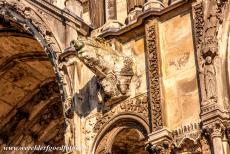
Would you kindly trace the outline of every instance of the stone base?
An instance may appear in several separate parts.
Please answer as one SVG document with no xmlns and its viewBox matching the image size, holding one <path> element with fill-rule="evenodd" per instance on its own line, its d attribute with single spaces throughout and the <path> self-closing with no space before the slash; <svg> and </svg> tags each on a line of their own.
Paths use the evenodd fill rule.
<svg viewBox="0 0 230 154">
<path fill-rule="evenodd" d="M 164 7 L 163 3 L 158 0 L 152 0 L 148 1 L 148 2 L 144 4 L 143 9 L 144 11 L 151 10 L 162 11 L 160 10 L 164 9 Z"/>
</svg>

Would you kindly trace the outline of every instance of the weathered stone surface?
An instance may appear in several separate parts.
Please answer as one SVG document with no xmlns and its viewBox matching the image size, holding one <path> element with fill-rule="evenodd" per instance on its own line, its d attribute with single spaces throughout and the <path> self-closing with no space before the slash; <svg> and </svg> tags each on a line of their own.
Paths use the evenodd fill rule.
<svg viewBox="0 0 230 154">
<path fill-rule="evenodd" d="M 179 153 L 229 154 L 230 105 L 229 100 L 229 65 L 230 29 L 229 0 L 199 0 L 195 1 L 181 0 L 105 0 L 41 0 L 0 0 L 0 143 L 0 154 L 4 146 L 21 146 L 46 145 L 57 146 L 62 145 L 77 146 L 80 150 L 74 153 L 88 154 L 137 153 L 137 154 L 156 153 L 162 154 Z M 5 153 L 16 153 L 13 151 L 6 151 Z M 40 153 L 29 151 L 28 153 Z"/>
<path fill-rule="evenodd" d="M 196 68 L 194 50 L 193 38 L 192 36 L 191 17 L 189 13 L 184 13 L 183 16 L 179 15 L 175 16 L 167 21 L 161 23 L 159 27 L 161 52 L 161 61 L 163 88 L 164 86 L 163 96 L 165 103 L 167 115 L 167 126 L 170 128 L 174 128 L 189 122 L 199 119 L 200 110 L 198 90 L 197 81 Z"/>
</svg>

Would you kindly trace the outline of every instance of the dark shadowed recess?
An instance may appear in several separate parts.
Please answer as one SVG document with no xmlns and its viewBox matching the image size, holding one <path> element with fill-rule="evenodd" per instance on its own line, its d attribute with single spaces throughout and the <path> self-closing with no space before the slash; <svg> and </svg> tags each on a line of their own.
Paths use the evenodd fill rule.
<svg viewBox="0 0 230 154">
<path fill-rule="evenodd" d="M 28 33 L 20 26 L 16 24 L 0 18 L 0 153 L 3 153 L 3 146 L 28 146 L 39 145 L 43 146 L 47 145 L 56 146 L 64 144 L 64 133 L 65 129 L 61 99 L 57 82 L 56 82 L 54 70 L 48 57 L 41 46 L 36 39 Z M 40 152 L 28 151 L 20 151 L 23 153 L 38 153 Z M 13 153 L 13 151 L 4 151 L 4 153 Z"/>
</svg>

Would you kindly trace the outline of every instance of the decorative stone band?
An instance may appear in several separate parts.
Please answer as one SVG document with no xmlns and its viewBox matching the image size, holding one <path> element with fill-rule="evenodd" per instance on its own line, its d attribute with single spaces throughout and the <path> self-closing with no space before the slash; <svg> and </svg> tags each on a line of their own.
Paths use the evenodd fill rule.
<svg viewBox="0 0 230 154">
<path fill-rule="evenodd" d="M 145 149 L 151 153 L 167 154 L 174 153 L 211 153 L 211 151 L 209 143 L 204 135 L 203 135 L 199 120 L 197 122 L 186 125 L 171 131 L 169 129 L 165 128 L 156 131 L 150 134 L 149 137 L 148 142 Z"/>
<path fill-rule="evenodd" d="M 192 123 L 188 125 L 183 126 L 177 129 L 172 132 L 173 134 L 173 138 L 174 142 L 173 142 L 176 147 L 181 147 L 181 144 L 182 146 L 184 140 L 186 139 L 190 139 L 191 140 L 195 143 L 197 142 L 201 135 L 200 122 L 198 121 L 199 122 Z"/>
<path fill-rule="evenodd" d="M 151 117 L 152 131 L 155 131 L 159 129 L 163 128 L 163 123 L 161 107 L 160 83 L 159 74 L 159 68 L 158 51 L 156 33 L 156 25 L 147 25 L 146 30 L 146 49 L 147 47 L 146 55 L 148 64 L 147 68 L 149 89 L 149 101 L 151 110 L 150 115 L 151 113 Z"/>
<path fill-rule="evenodd" d="M 95 131 L 93 132 L 98 132 L 112 119 L 120 114 L 126 114 L 130 113 L 138 115 L 144 118 L 147 123 L 148 119 L 148 108 L 147 99 L 147 95 L 146 93 L 135 97 L 135 98 L 128 99 L 124 101 L 123 101 L 117 105 L 111 106 L 110 107 L 106 109 L 105 113 L 103 113 L 97 117 L 97 122 L 94 126 L 93 130 Z"/>
</svg>

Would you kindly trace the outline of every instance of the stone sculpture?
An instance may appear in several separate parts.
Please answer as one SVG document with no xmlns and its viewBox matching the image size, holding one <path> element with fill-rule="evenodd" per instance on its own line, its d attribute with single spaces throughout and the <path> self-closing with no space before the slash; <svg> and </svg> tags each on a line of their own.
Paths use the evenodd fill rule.
<svg viewBox="0 0 230 154">
<path fill-rule="evenodd" d="M 134 58 L 126 56 L 111 48 L 108 43 L 101 39 L 97 38 L 79 38 L 78 40 L 74 40 L 70 43 L 70 47 L 65 50 L 65 52 L 69 52 L 74 51 L 81 62 L 89 68 L 98 78 L 98 82 L 102 89 L 103 97 L 105 101 L 113 102 L 114 103 L 123 100 L 129 96 L 129 87 L 131 80 L 134 75 L 134 68 L 133 70 L 134 62 Z"/>
</svg>

